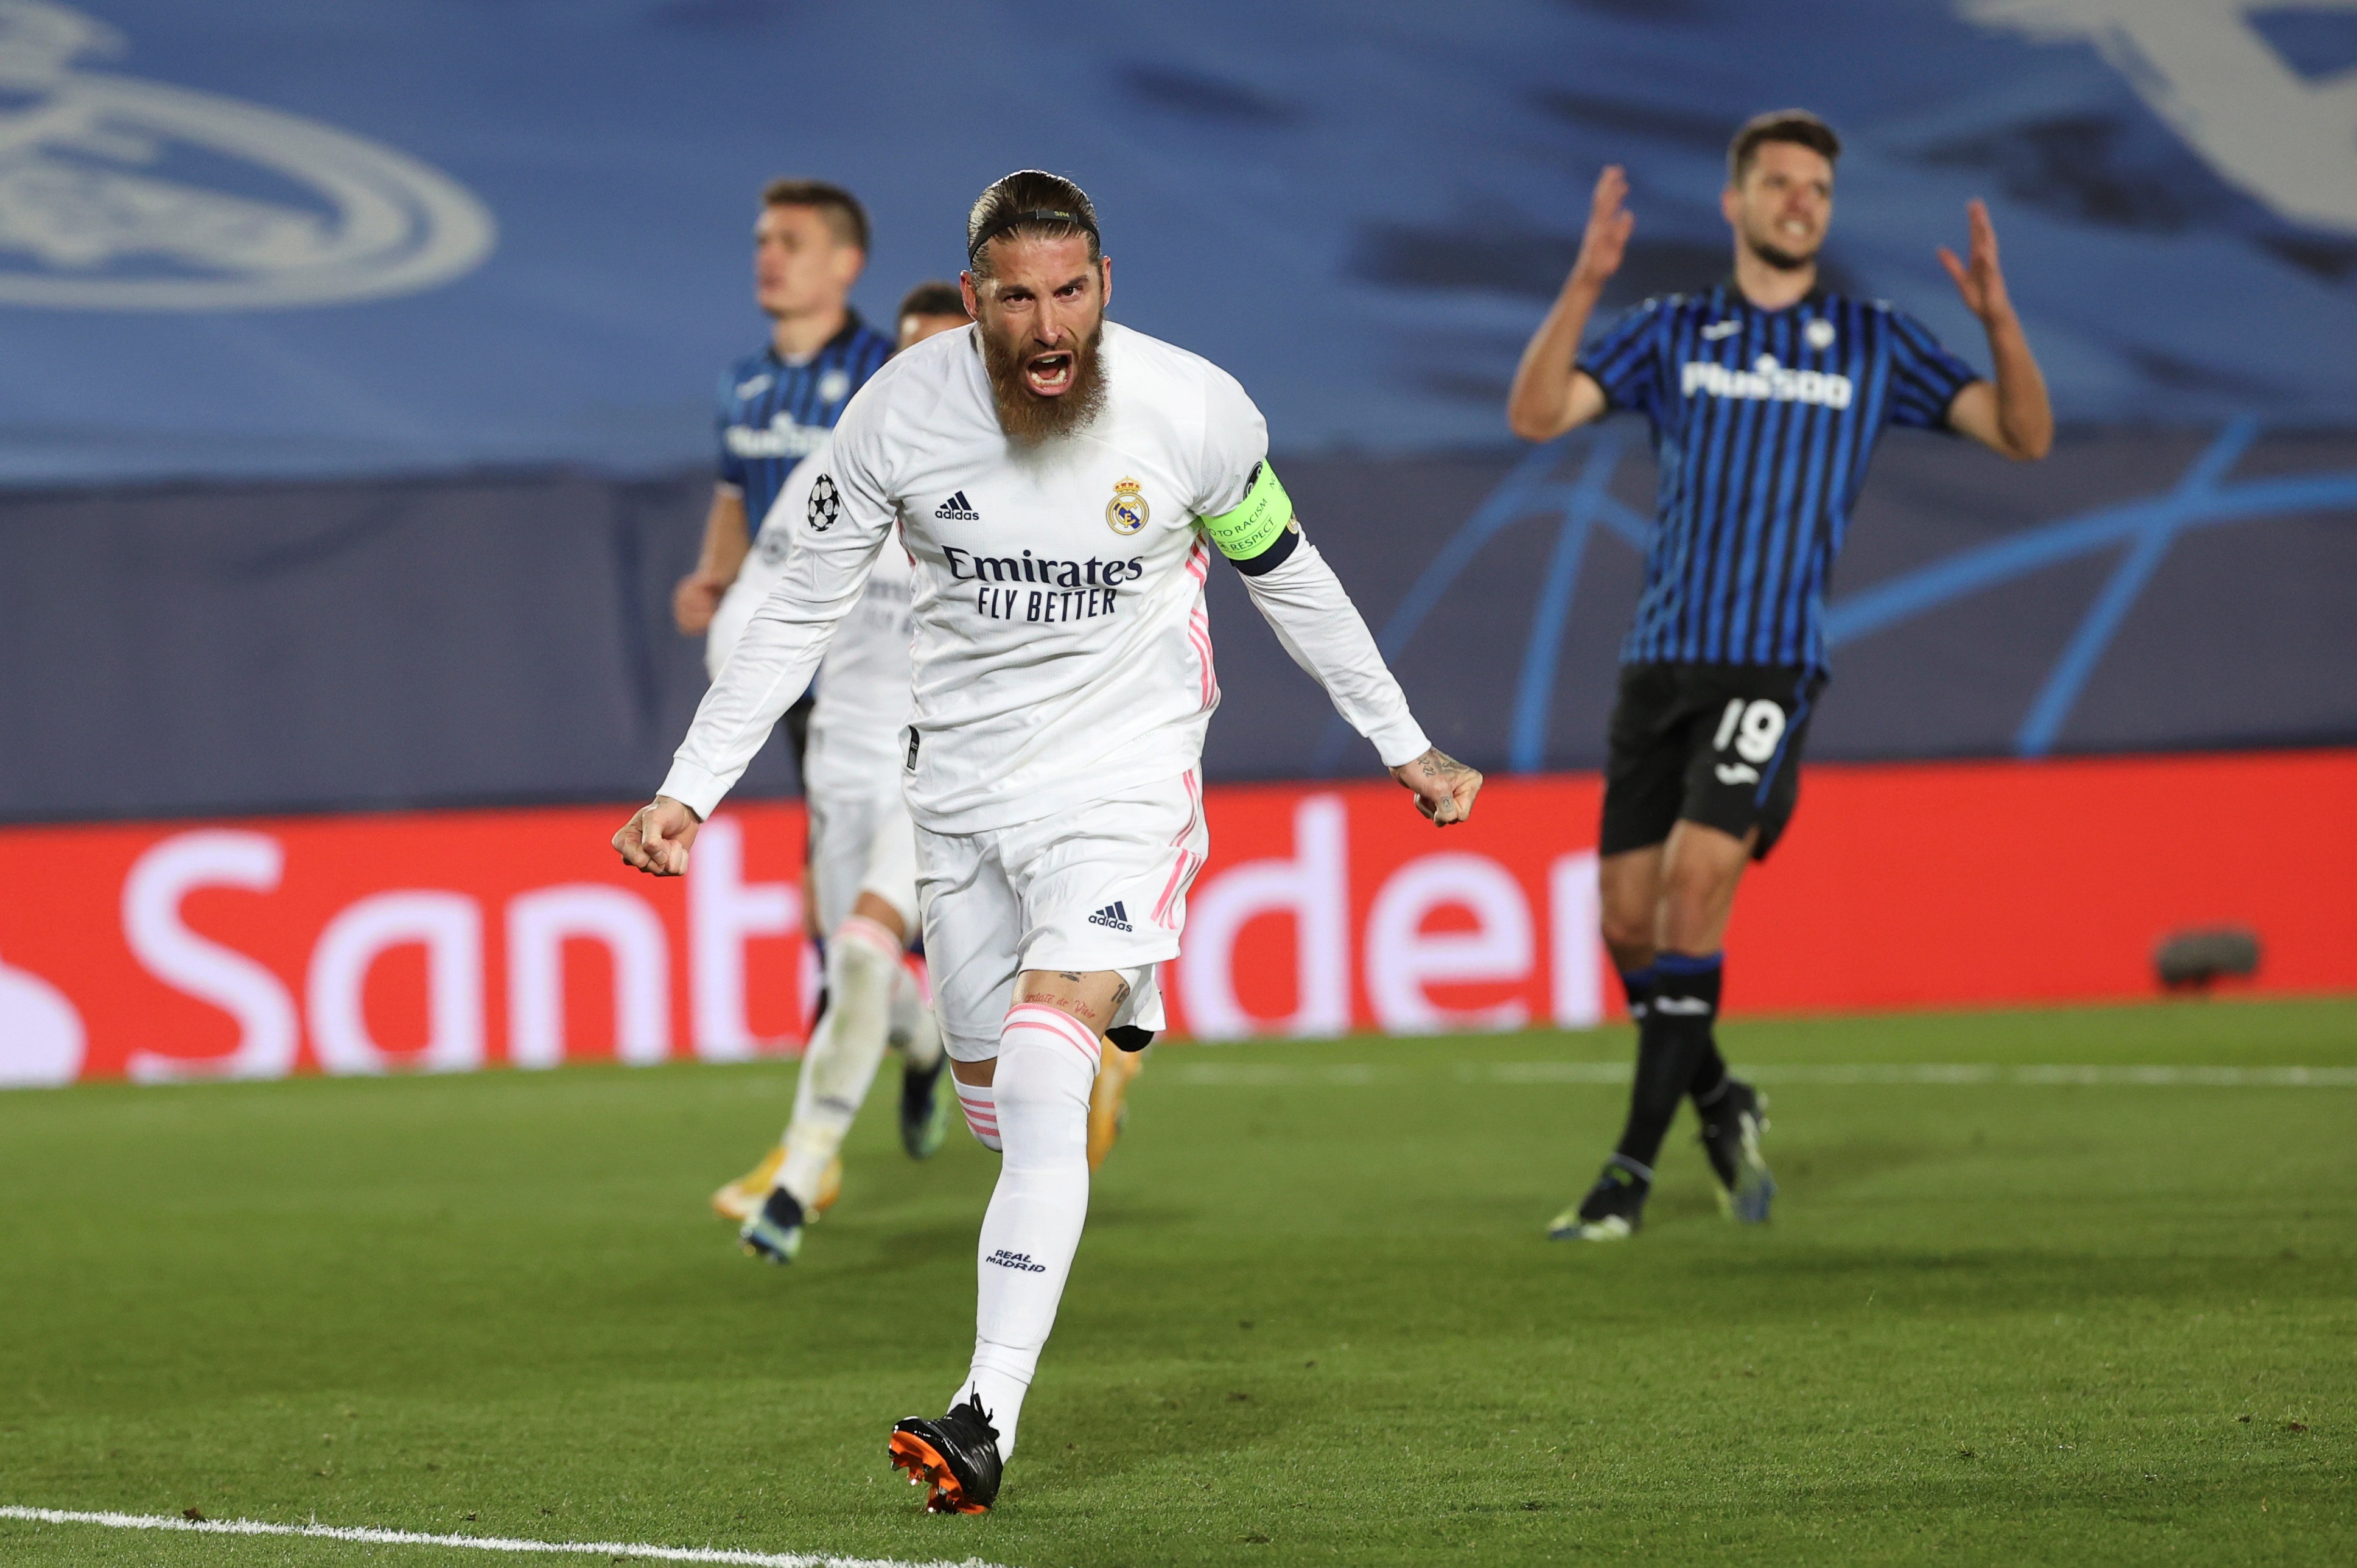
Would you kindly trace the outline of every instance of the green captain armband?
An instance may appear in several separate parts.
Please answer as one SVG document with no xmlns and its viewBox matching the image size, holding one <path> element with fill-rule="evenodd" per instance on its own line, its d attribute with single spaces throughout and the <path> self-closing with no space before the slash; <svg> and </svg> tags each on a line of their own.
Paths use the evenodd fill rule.
<svg viewBox="0 0 2357 1568">
<path fill-rule="evenodd" d="M 1291 529 L 1297 534 L 1292 502 L 1266 460 L 1254 467 L 1244 499 L 1230 511 L 1201 519 L 1210 537 L 1223 554 L 1240 565 L 1258 563 Z"/>
</svg>

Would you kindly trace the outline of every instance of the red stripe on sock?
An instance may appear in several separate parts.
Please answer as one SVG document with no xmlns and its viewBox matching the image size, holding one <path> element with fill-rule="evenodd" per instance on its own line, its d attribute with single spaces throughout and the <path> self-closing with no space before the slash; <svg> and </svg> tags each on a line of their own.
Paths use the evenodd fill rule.
<svg viewBox="0 0 2357 1568">
<path fill-rule="evenodd" d="M 864 916 L 848 916 L 835 929 L 836 940 L 849 940 L 861 941 L 895 959 L 899 958 L 903 950 L 903 943 L 879 922 Z"/>
<path fill-rule="evenodd" d="M 1019 1026 L 1039 1028 L 1052 1033 L 1079 1050 L 1094 1066 L 1099 1059 L 1100 1050 L 1096 1036 L 1084 1024 L 1060 1009 L 1045 1004 L 1017 1002 L 1010 1006 L 1003 1030 Z"/>
</svg>

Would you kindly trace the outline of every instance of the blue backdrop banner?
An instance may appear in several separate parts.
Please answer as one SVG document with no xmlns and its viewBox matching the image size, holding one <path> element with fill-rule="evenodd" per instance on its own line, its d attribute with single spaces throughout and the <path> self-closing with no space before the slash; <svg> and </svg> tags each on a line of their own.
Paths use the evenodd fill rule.
<svg viewBox="0 0 2357 1568">
<path fill-rule="evenodd" d="M 698 647 L 670 628 L 670 585 L 692 561 L 709 481 L 698 475 L 660 482 L 562 478 L 187 486 L 111 493 L 71 490 L 0 498 L 0 816 L 23 820 L 643 796 L 658 782 L 705 686 Z M 2066 436 L 2047 464 L 2014 467 L 1958 441 L 1899 432 L 1878 456 L 1830 603 L 1833 675 L 1810 741 L 1815 757 L 1997 757 L 2357 740 L 2357 619 L 2347 612 L 2357 561 L 2357 436 L 2275 434 L 2239 422 L 2206 432 Z M 1637 427 L 1624 420 L 1521 456 L 1299 459 L 1285 470 L 1301 516 L 1363 607 L 1436 742 L 1486 768 L 1532 771 L 1598 765 L 1619 644 L 1635 596 L 1652 468 Z M 1371 771 L 1376 761 L 1280 649 L 1224 566 L 1210 583 L 1223 703 L 1211 726 L 1207 768 L 1218 779 L 1301 778 Z M 773 744 L 745 788 L 789 789 L 791 772 Z"/>
<path fill-rule="evenodd" d="M 2357 53 L 2357 12 L 2210 0 L 1480 0 L 1467 4 L 1110 0 L 1085 12 L 1035 2 L 834 6 L 784 0 L 357 0 L 317 5 L 278 0 L 5 0 L 0 16 L 0 306 L 12 371 L 0 385 L 0 483 L 416 474 L 496 465 L 671 474 L 708 459 L 715 378 L 763 335 L 748 302 L 748 231 L 759 185 L 781 171 L 843 180 L 874 208 L 877 241 L 858 302 L 880 315 L 910 283 L 959 266 L 963 209 L 988 178 L 1028 164 L 1075 174 L 1101 201 L 1122 318 L 1230 366 L 1267 409 L 1280 451 L 1443 452 L 1501 443 L 1501 397 L 1517 349 L 1569 262 L 1598 166 L 1630 166 L 1638 237 L 1615 298 L 1709 283 L 1727 264 L 1717 199 L 1727 134 L 1750 112 L 1798 102 L 1828 115 L 1848 138 L 1827 270 L 1843 285 L 1899 302 L 1977 363 L 1986 350 L 1932 256 L 1963 238 L 1965 200 L 1989 199 L 2021 306 L 2066 420 L 2212 427 L 2246 413 L 2281 424 L 2357 424 L 2357 101 L 2341 83 Z"/>
</svg>

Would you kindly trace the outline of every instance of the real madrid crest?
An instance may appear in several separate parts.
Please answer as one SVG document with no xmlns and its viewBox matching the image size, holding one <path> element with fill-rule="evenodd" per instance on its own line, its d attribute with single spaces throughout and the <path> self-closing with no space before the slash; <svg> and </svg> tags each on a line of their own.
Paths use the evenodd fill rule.
<svg viewBox="0 0 2357 1568">
<path fill-rule="evenodd" d="M 1108 502 L 1105 516 L 1108 526 L 1119 535 L 1133 535 L 1144 528 L 1150 517 L 1149 505 L 1141 493 L 1141 482 L 1132 478 L 1124 478 L 1115 484 L 1113 499 Z"/>
</svg>

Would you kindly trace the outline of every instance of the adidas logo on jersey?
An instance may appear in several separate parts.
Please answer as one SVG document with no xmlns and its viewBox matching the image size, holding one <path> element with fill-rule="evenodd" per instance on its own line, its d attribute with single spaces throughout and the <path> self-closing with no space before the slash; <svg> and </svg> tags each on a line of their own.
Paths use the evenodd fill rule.
<svg viewBox="0 0 2357 1568">
<path fill-rule="evenodd" d="M 980 521 L 979 512 L 971 506 L 961 490 L 945 500 L 933 515 L 938 519 L 966 521 Z"/>
<path fill-rule="evenodd" d="M 1117 901 L 1087 917 L 1088 922 L 1125 933 L 1133 932 L 1123 901 Z"/>
</svg>

